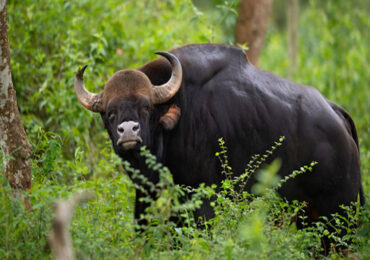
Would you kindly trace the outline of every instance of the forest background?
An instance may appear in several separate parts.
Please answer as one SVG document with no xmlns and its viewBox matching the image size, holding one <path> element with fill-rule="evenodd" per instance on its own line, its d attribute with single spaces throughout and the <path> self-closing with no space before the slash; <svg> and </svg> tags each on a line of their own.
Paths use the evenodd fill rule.
<svg viewBox="0 0 370 260">
<path fill-rule="evenodd" d="M 212 228 L 206 232 L 195 228 L 191 223 L 182 229 L 164 222 L 150 228 L 143 236 L 135 235 L 132 215 L 133 211 L 134 187 L 123 171 L 120 160 L 113 153 L 108 136 L 104 130 L 100 117 L 79 105 L 73 90 L 74 74 L 80 65 L 89 64 L 85 83 L 91 92 L 100 92 L 110 75 L 121 68 L 136 68 L 156 57 L 153 52 L 167 50 L 184 44 L 205 42 L 234 44 L 234 34 L 239 1 L 199 0 L 194 3 L 189 0 L 142 1 L 130 0 L 83 0 L 77 1 L 16 0 L 8 2 L 9 36 L 13 82 L 17 93 L 17 101 L 27 135 L 32 146 L 32 188 L 23 194 L 29 198 L 32 209 L 28 210 L 21 199 L 14 197 L 6 179 L 0 174 L 0 258 L 10 259 L 25 258 L 49 258 L 51 254 L 47 241 L 53 215 L 51 204 L 58 198 L 66 198 L 78 190 L 92 190 L 96 198 L 77 209 L 71 227 L 74 249 L 78 257 L 97 259 L 104 258 L 219 258 L 257 257 L 266 258 L 312 258 L 320 254 L 320 237 L 327 232 L 325 226 L 299 231 L 288 220 L 301 205 L 287 205 L 284 201 L 263 196 L 250 205 L 237 204 L 221 194 L 215 206 L 219 213 Z M 329 99 L 343 106 L 353 117 L 359 136 L 363 182 L 366 199 L 370 199 L 369 179 L 370 149 L 370 96 L 369 49 L 370 41 L 369 2 L 364 0 L 353 1 L 339 0 L 333 1 L 301 0 L 298 24 L 298 44 L 296 64 L 293 69 L 288 52 L 288 41 L 286 15 L 286 1 L 274 0 L 258 67 L 302 84 L 313 85 Z M 350 247 L 353 255 L 365 259 L 370 257 L 370 208 L 366 205 L 361 214 L 353 216 L 361 221 L 360 229 L 350 229 L 348 238 L 338 239 L 338 243 L 347 243 L 351 238 L 356 242 Z M 176 190 L 168 183 L 167 199 L 176 197 Z M 162 205 L 158 201 L 153 210 L 160 218 L 164 212 L 155 211 Z M 334 258 L 344 257 L 339 251 L 329 257 Z M 196 207 L 197 201 L 193 201 L 189 208 Z M 4 166 L 0 159 L 0 173 Z"/>
</svg>

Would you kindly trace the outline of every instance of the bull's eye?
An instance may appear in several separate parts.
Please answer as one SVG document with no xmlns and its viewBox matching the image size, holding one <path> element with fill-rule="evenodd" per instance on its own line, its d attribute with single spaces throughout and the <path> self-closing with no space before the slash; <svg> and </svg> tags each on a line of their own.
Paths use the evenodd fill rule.
<svg viewBox="0 0 370 260">
<path fill-rule="evenodd" d="M 110 113 L 108 117 L 109 121 L 112 122 L 113 122 L 115 118 L 115 114 L 114 113 Z"/>
<path fill-rule="evenodd" d="M 143 107 L 143 111 L 148 112 L 150 110 L 150 106 L 148 105 L 146 105 Z"/>
</svg>

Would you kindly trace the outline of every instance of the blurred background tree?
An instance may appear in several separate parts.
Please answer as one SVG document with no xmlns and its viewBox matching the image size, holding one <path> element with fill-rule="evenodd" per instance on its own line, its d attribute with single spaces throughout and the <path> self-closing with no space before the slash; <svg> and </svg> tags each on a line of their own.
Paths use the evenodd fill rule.
<svg viewBox="0 0 370 260">
<path fill-rule="evenodd" d="M 272 6 L 272 0 L 261 0 L 257 1 L 253 0 L 241 0 L 238 11 L 238 17 L 235 32 L 235 42 L 241 45 L 246 44 L 248 48 L 246 52 L 250 62 L 256 66 L 258 66 L 258 59 L 263 46 L 263 44 L 268 24 Z"/>
<path fill-rule="evenodd" d="M 298 45 L 298 38 L 299 6 L 299 0 L 288 0 L 287 13 L 287 22 L 288 44 L 288 53 L 290 61 L 289 72 L 288 70 L 289 76 L 289 78 L 292 78 L 292 75 L 296 72 Z"/>
</svg>

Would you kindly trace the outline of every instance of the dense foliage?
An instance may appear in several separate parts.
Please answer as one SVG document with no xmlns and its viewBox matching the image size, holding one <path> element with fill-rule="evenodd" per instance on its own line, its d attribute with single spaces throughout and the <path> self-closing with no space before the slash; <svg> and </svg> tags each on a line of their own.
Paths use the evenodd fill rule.
<svg viewBox="0 0 370 260">
<path fill-rule="evenodd" d="M 220 139 L 220 151 L 217 155 L 228 178 L 217 192 L 211 187 L 200 187 L 191 201 L 180 203 L 179 197 L 189 192 L 188 188 L 173 185 L 168 169 L 155 163 L 155 159 L 143 149 L 142 153 L 160 174 L 161 182 L 154 188 L 160 190 L 160 198 L 154 202 L 147 217 L 152 224 L 141 234 L 136 234 L 133 219 L 134 186 L 123 172 L 131 169 L 114 155 L 99 116 L 84 109 L 78 103 L 72 87 L 75 73 L 79 65 L 88 64 L 86 84 L 90 91 L 99 92 L 110 75 L 118 69 L 137 67 L 155 57 L 154 52 L 194 42 L 228 42 L 232 39 L 230 27 L 235 19 L 235 1 L 218 1 L 219 7 L 207 14 L 201 12 L 188 0 L 143 1 L 127 0 L 83 0 L 77 1 L 13 0 L 8 5 L 13 80 L 26 130 L 34 151 L 33 164 L 33 188 L 26 194 L 30 200 L 33 210 L 27 211 L 20 200 L 13 196 L 7 181 L 0 174 L 0 258 L 10 259 L 25 258 L 50 258 L 50 250 L 46 244 L 52 216 L 51 204 L 58 198 L 65 198 L 79 190 L 92 190 L 96 198 L 77 209 L 71 228 L 75 250 L 78 256 L 97 259 L 106 258 L 226 258 L 305 259 L 320 255 L 320 238 L 329 231 L 323 223 L 305 230 L 297 230 L 290 220 L 305 208 L 298 201 L 290 205 L 275 195 L 274 191 L 280 182 L 275 174 L 279 166 L 278 160 L 258 173 L 262 156 L 253 158 L 242 178 L 247 178 L 251 174 L 258 174 L 259 184 L 253 189 L 260 197 L 247 193 L 236 193 L 237 182 L 227 164 L 227 145 Z M 300 13 L 298 65 L 292 80 L 314 86 L 330 99 L 340 104 L 352 115 L 357 126 L 361 149 L 362 172 L 366 198 L 370 199 L 369 185 L 370 144 L 369 59 L 369 32 L 368 10 L 345 0 L 333 1 L 308 1 Z M 287 77 L 288 67 L 286 31 L 278 22 L 271 22 L 259 67 Z M 361 213 L 348 209 L 351 221 L 360 220 L 360 227 L 356 230 L 350 222 L 348 236 L 334 240 L 344 246 L 350 239 L 354 241 L 351 247 L 352 254 L 366 259 L 370 257 L 370 209 L 368 205 Z M 191 216 L 191 210 L 199 206 L 200 197 L 216 196 L 214 204 L 217 217 L 198 230 Z M 181 228 L 168 221 L 173 214 L 182 215 L 185 225 Z M 309 174 L 312 163 L 291 174 Z M 341 252 L 331 254 L 332 259 L 342 257 Z M 281 140 L 272 149 L 277 149 L 285 143 Z M 343 219 L 337 218 L 337 225 L 344 225 Z"/>
</svg>

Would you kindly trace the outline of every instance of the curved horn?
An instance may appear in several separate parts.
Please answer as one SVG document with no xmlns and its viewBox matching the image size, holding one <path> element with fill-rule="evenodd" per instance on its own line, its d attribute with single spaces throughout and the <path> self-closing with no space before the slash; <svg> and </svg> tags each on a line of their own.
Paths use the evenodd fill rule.
<svg viewBox="0 0 370 260">
<path fill-rule="evenodd" d="M 176 94 L 180 87 L 182 82 L 182 68 L 180 62 L 173 54 L 166 52 L 157 52 L 155 53 L 164 57 L 170 62 L 172 69 L 172 73 L 171 77 L 168 82 L 162 85 L 156 86 L 154 86 L 154 98 L 153 102 L 154 104 L 158 104 L 163 103 L 169 100 Z"/>
<path fill-rule="evenodd" d="M 74 87 L 76 94 L 77 97 L 80 103 L 86 108 L 94 112 L 103 112 L 103 104 L 102 93 L 98 94 L 91 93 L 85 88 L 83 80 L 83 76 L 84 72 L 87 67 L 87 65 L 85 65 L 85 66 L 78 70 L 76 74 L 74 83 Z"/>
</svg>

